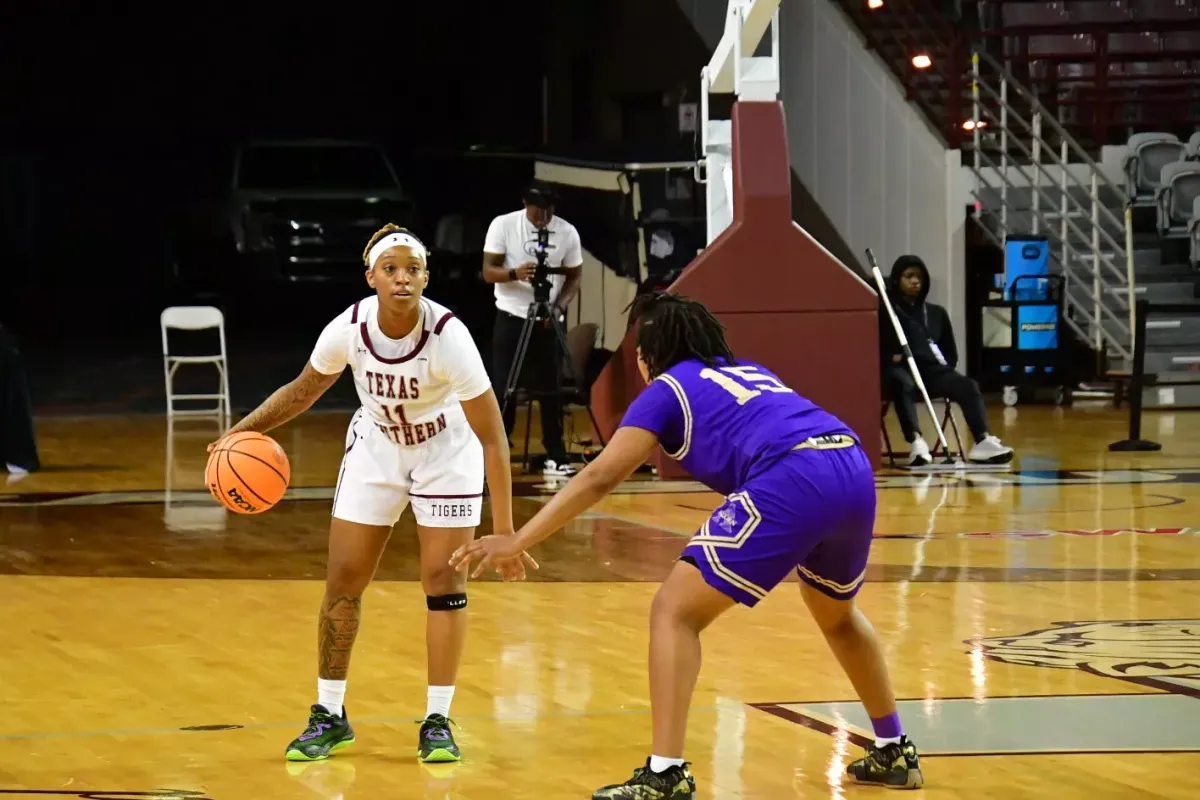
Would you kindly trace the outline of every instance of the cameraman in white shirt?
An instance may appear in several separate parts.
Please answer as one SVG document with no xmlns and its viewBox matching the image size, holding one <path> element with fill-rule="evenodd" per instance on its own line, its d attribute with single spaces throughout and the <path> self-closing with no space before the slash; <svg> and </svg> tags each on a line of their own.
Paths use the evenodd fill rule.
<svg viewBox="0 0 1200 800">
<path fill-rule="evenodd" d="M 537 263 L 536 258 L 539 230 L 548 231 L 546 264 L 552 269 L 563 269 L 563 274 L 551 274 L 549 300 L 557 318 L 561 319 L 579 287 L 582 250 L 579 234 L 574 226 L 554 213 L 557 196 L 552 186 L 536 181 L 523 192 L 524 209 L 497 216 L 488 228 L 483 255 L 483 278 L 494 285 L 497 311 L 493 335 L 492 382 L 497 397 L 503 406 L 505 387 L 525 320 L 535 299 L 533 284 Z M 551 476 L 569 476 L 577 471 L 570 463 L 563 440 L 563 416 L 560 373 L 563 354 L 549 321 L 535 323 L 517 386 L 536 393 L 541 413 L 543 441 L 546 453 L 544 473 Z M 515 422 L 516 401 L 514 396 L 505 408 L 504 421 L 506 431 L 510 436 Z"/>
</svg>

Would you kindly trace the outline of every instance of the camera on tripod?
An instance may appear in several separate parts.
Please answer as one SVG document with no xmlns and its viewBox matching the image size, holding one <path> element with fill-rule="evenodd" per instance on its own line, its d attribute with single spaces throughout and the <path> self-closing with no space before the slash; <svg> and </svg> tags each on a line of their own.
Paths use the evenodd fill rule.
<svg viewBox="0 0 1200 800">
<path fill-rule="evenodd" d="M 550 232 L 548 228 L 540 228 L 537 232 L 537 236 L 535 253 L 536 263 L 535 275 L 532 282 L 535 300 L 539 307 L 543 304 L 548 304 L 550 300 L 550 294 L 552 286 L 549 275 L 549 268 L 547 263 Z"/>
</svg>

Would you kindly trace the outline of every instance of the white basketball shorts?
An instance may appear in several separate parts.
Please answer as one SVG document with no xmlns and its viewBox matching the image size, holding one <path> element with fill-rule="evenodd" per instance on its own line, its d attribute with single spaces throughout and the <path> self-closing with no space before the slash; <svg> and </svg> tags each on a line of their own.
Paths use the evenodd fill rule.
<svg viewBox="0 0 1200 800">
<path fill-rule="evenodd" d="M 332 516 L 346 521 L 375 526 L 393 526 L 411 501 L 418 526 L 451 528 L 478 526 L 480 522 L 484 480 L 483 447 L 467 424 L 460 424 L 441 431 L 423 444 L 407 446 L 397 444 L 375 426 L 361 408 L 352 419 L 347 432 L 346 449 L 335 491 Z"/>
</svg>

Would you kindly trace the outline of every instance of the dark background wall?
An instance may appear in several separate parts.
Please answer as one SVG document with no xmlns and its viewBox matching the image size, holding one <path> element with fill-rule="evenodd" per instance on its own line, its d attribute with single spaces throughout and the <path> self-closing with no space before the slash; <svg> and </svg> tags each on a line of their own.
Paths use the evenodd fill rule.
<svg viewBox="0 0 1200 800">
<path fill-rule="evenodd" d="M 92 6 L 69 2 L 10 8 L 0 29 L 0 108 L 0 322 L 20 338 L 36 407 L 43 411 L 162 410 L 158 314 L 169 303 L 212 302 L 228 313 L 234 406 L 248 407 L 299 369 L 324 322 L 364 292 L 353 279 L 334 287 L 263 286 L 252 281 L 231 251 L 225 214 L 235 144 L 248 138 L 324 136 L 371 139 L 384 146 L 421 211 L 418 232 L 429 240 L 441 215 L 468 208 L 485 218 L 516 207 L 518 187 L 532 175 L 529 160 L 485 161 L 463 157 L 468 148 L 519 153 L 543 152 L 616 160 L 690 159 L 697 156 L 694 136 L 679 133 L 677 103 L 697 100 L 699 72 L 710 51 L 674 0 L 561 1 L 535 0 L 514 7 L 500 4 L 408 4 L 392 6 L 345 3 L 310 11 L 298 6 L 227 5 L 102 13 Z M 442 302 L 467 304 L 477 339 L 488 335 L 488 289 L 471 275 L 430 293 Z M 329 395 L 329 403 L 353 403 L 347 385 Z M 815 215 L 808 227 L 837 254 Z"/>
</svg>

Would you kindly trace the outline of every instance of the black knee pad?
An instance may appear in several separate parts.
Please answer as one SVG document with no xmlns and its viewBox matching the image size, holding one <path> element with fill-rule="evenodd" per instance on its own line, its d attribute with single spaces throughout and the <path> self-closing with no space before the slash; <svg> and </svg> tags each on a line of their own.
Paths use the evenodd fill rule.
<svg viewBox="0 0 1200 800">
<path fill-rule="evenodd" d="M 467 606 L 467 595 L 463 593 L 448 594 L 435 596 L 427 596 L 427 608 L 432 611 L 453 611 L 463 609 Z"/>
</svg>

